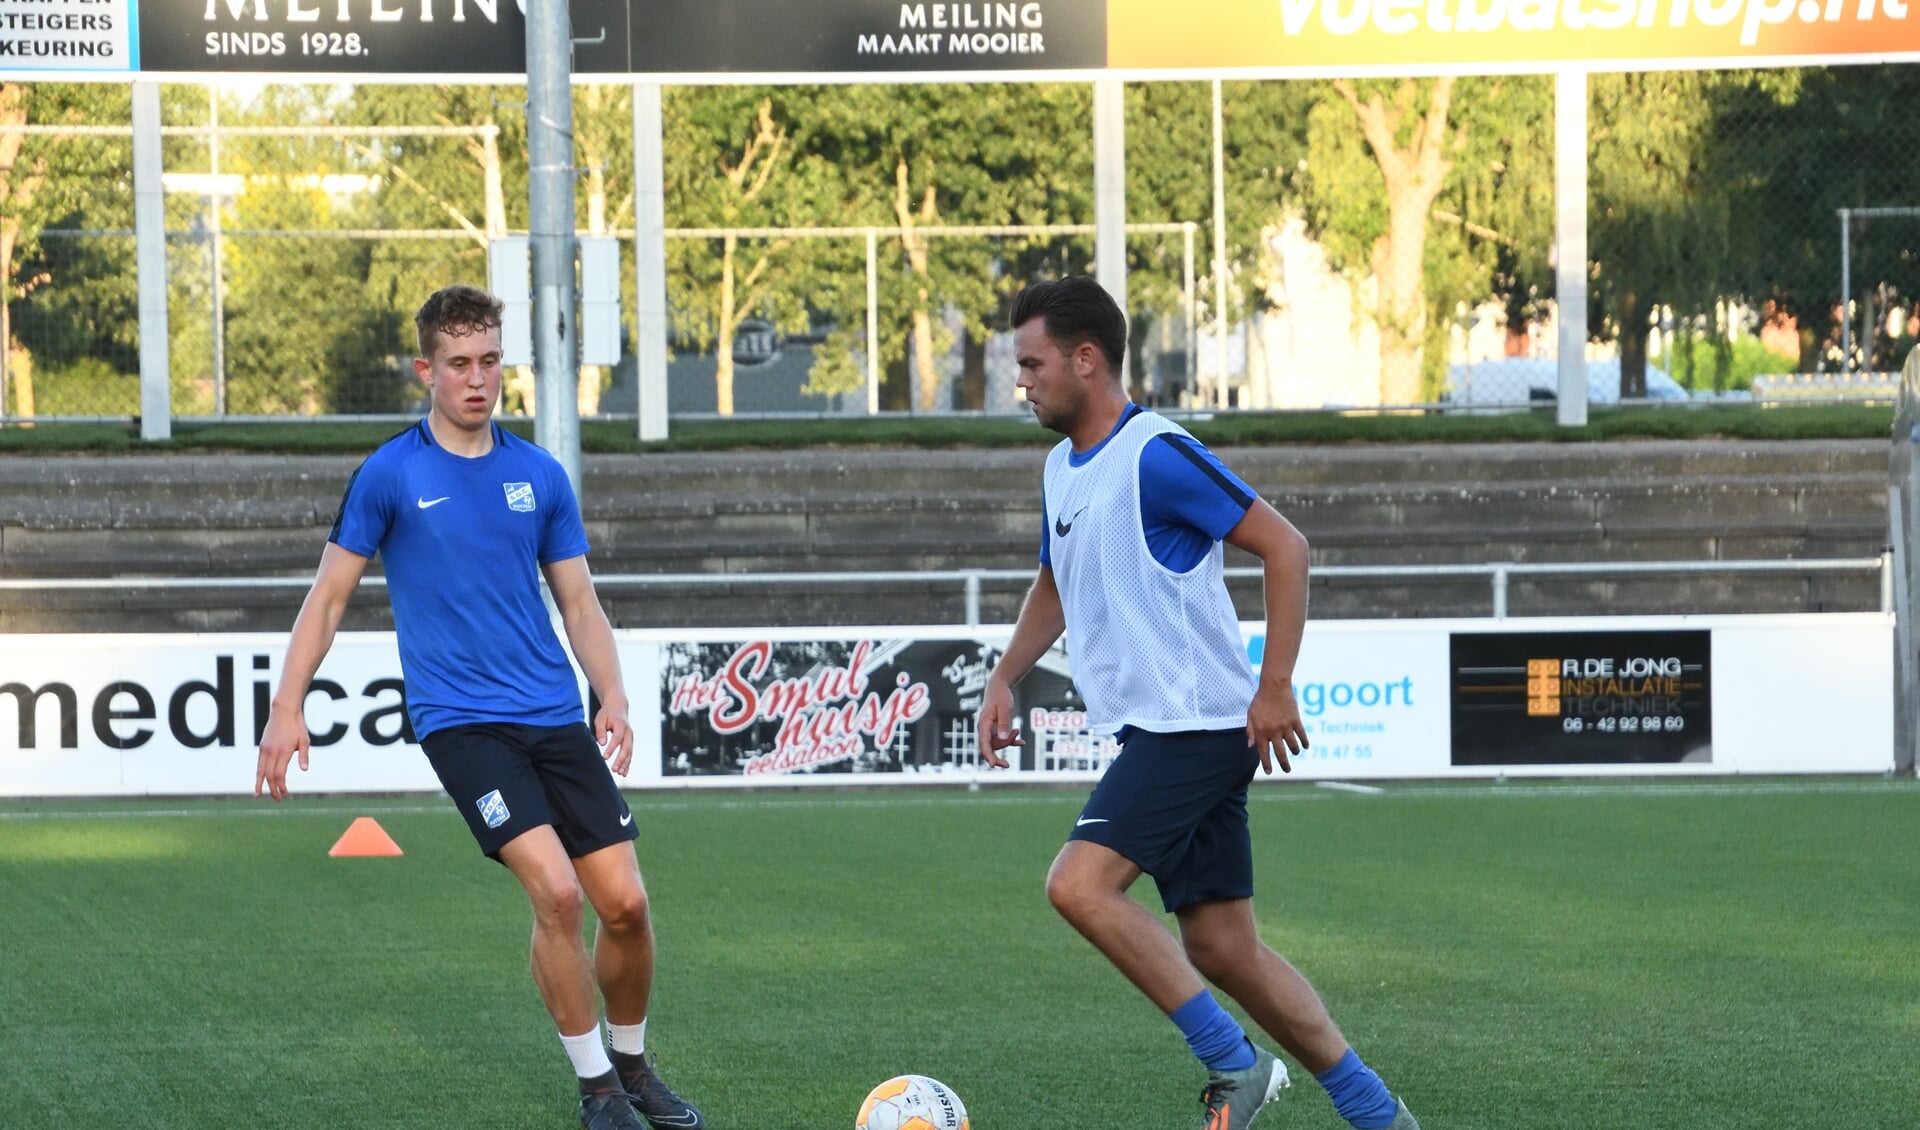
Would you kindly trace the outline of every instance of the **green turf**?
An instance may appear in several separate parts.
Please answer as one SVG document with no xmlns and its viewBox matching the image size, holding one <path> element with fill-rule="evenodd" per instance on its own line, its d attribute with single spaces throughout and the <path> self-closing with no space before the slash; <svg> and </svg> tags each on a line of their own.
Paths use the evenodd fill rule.
<svg viewBox="0 0 1920 1130">
<path fill-rule="evenodd" d="M 1265 937 L 1313 978 L 1351 1039 L 1433 1129 L 1911 1126 L 1920 1095 L 1911 1052 L 1920 1042 L 1919 787 L 1905 780 L 1649 785 L 1392 785 L 1370 797 L 1293 784 L 1257 791 L 1252 810 L 1262 883 L 1256 902 Z M 568 1069 L 525 971 L 527 914 L 509 877 L 481 858 L 445 801 L 400 800 L 0 802 L 0 1124 L 39 1127 L 568 1127 Z M 958 1089 L 980 1130 L 1198 1126 L 1200 1073 L 1173 1030 L 1047 908 L 1040 882 L 1082 790 L 636 795 L 641 855 L 656 909 L 660 965 L 650 1037 L 666 1076 L 723 1128 L 847 1128 L 866 1088 L 898 1071 L 930 1073 Z M 398 860 L 330 860 L 324 852 L 354 814 L 374 813 L 408 853 Z M 1271 1129 L 1340 1127 L 1319 1088 L 1300 1072 Z"/>
<path fill-rule="evenodd" d="M 1181 418 L 1200 439 L 1215 446 L 1347 443 L 1582 442 L 1637 438 L 1888 439 L 1894 409 L 1873 404 L 1816 404 L 1770 407 L 1730 403 L 1679 407 L 1591 408 L 1585 427 L 1560 428 L 1550 410 L 1497 414 L 1432 413 L 1235 413 Z M 826 447 L 970 448 L 1049 445 L 1059 438 L 1023 416 L 893 416 L 876 418 L 676 420 L 666 442 L 641 444 L 631 422 L 586 421 L 581 424 L 582 450 L 591 454 Z M 32 427 L 0 426 L 0 454 L 83 452 L 105 454 L 144 451 L 217 452 L 366 453 L 400 428 L 400 423 L 301 422 L 175 425 L 168 441 L 143 443 L 137 426 L 125 424 L 40 424 Z M 517 419 L 507 426 L 525 437 L 534 434 L 531 422 Z"/>
</svg>

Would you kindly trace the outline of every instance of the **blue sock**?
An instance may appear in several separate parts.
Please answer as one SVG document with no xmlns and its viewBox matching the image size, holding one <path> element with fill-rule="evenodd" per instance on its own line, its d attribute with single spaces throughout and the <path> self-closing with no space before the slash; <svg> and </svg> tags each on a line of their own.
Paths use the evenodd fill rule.
<svg viewBox="0 0 1920 1130">
<path fill-rule="evenodd" d="M 1397 1102 L 1376 1074 L 1361 1061 L 1356 1052 L 1349 1049 L 1340 1061 L 1326 1070 L 1315 1074 L 1316 1079 L 1328 1093 L 1339 1115 L 1357 1130 L 1380 1130 L 1391 1123 L 1397 1111 Z"/>
<path fill-rule="evenodd" d="M 1186 1039 L 1194 1055 L 1210 1070 L 1231 1071 L 1243 1070 L 1255 1063 L 1254 1051 L 1239 1023 L 1215 1001 L 1207 990 L 1203 990 L 1170 1013 L 1169 1017 Z"/>
</svg>

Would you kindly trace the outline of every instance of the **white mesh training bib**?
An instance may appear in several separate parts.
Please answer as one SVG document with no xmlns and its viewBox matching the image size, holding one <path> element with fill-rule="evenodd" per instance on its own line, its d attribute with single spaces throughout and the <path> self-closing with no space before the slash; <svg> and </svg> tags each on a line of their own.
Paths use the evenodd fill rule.
<svg viewBox="0 0 1920 1130">
<path fill-rule="evenodd" d="M 1158 434 L 1187 432 L 1156 414 L 1141 411 L 1128 421 L 1084 467 L 1070 465 L 1071 442 L 1063 440 L 1050 453 L 1043 479 L 1051 566 L 1064 608 L 1072 678 L 1086 701 L 1090 729 L 1109 734 L 1128 724 L 1157 733 L 1244 727 L 1247 708 L 1257 685 L 1224 580 L 1221 543 L 1187 573 L 1174 573 L 1158 562 L 1148 547 L 1141 518 L 1139 467 L 1143 450 Z"/>
</svg>

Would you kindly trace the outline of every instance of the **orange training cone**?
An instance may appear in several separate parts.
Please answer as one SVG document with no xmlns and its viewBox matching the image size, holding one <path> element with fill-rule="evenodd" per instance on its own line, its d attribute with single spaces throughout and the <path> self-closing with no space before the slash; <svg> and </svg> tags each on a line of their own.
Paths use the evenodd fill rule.
<svg viewBox="0 0 1920 1130">
<path fill-rule="evenodd" d="M 328 852 L 331 857 L 387 857 L 403 855 L 402 850 L 381 826 L 371 817 L 363 816 L 355 819 L 345 832 Z"/>
</svg>

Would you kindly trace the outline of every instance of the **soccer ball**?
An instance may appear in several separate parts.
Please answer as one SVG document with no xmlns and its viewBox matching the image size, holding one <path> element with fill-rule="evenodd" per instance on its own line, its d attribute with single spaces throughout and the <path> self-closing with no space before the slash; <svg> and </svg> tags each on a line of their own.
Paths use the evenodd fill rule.
<svg viewBox="0 0 1920 1130">
<path fill-rule="evenodd" d="M 921 1075 L 901 1075 L 888 1080 L 873 1089 L 862 1103 L 856 1119 L 855 1130 L 970 1130 L 968 1115 L 958 1096 L 950 1088 L 935 1080 Z"/>
</svg>

